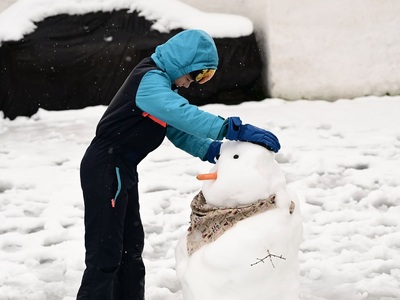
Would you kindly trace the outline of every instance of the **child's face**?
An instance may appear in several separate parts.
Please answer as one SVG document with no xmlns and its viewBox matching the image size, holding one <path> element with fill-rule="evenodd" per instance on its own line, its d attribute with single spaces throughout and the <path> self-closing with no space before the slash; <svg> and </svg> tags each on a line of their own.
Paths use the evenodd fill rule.
<svg viewBox="0 0 400 300">
<path fill-rule="evenodd" d="M 176 79 L 174 82 L 177 87 L 183 87 L 188 88 L 192 82 L 194 82 L 195 81 L 191 78 L 190 74 L 186 74 Z"/>
</svg>

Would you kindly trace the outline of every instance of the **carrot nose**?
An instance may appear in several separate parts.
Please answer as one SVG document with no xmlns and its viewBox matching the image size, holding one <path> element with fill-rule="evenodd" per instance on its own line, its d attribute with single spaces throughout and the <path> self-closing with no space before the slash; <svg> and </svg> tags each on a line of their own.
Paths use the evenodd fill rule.
<svg viewBox="0 0 400 300">
<path fill-rule="evenodd" d="M 200 174 L 195 177 L 199 180 L 216 180 L 217 178 L 217 172 L 214 173 Z"/>
</svg>

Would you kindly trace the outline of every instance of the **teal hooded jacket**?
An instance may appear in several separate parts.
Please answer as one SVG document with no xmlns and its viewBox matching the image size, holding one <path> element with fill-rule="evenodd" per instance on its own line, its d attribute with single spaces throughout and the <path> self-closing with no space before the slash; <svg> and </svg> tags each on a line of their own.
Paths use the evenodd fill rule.
<svg viewBox="0 0 400 300">
<path fill-rule="evenodd" d="M 205 160 L 207 151 L 212 140 L 221 140 L 224 136 L 224 119 L 199 109 L 197 106 L 189 104 L 187 100 L 171 89 L 171 87 L 176 79 L 193 71 L 205 69 L 218 69 L 218 53 L 213 39 L 205 32 L 201 30 L 186 30 L 176 35 L 163 44 L 157 47 L 155 51 L 151 56 L 158 68 L 150 71 L 145 74 L 140 82 L 136 96 L 136 105 L 142 110 L 167 124 L 166 133 L 167 138 L 176 146 L 192 155 Z"/>
<path fill-rule="evenodd" d="M 137 163 L 161 144 L 165 136 L 177 147 L 205 161 L 209 147 L 213 140 L 220 140 L 224 137 L 227 126 L 223 118 L 204 111 L 191 104 L 173 89 L 175 80 L 180 77 L 193 71 L 208 69 L 218 69 L 218 53 L 213 39 L 205 32 L 201 30 L 186 30 L 174 36 L 165 43 L 157 47 L 151 56 L 142 60 L 131 72 L 111 102 L 97 126 L 94 144 L 101 148 L 105 148 L 108 152 L 123 153 Z"/>
</svg>

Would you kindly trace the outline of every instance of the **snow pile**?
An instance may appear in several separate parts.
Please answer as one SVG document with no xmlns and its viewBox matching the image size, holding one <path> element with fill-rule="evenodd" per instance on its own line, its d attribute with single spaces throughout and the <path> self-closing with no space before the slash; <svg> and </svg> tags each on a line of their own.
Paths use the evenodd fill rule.
<svg viewBox="0 0 400 300">
<path fill-rule="evenodd" d="M 265 78 L 269 80 L 268 87 L 273 97 L 289 99 L 331 99 L 350 98 L 371 95 L 400 95 L 400 69 L 398 65 L 400 58 L 400 36 L 397 31 L 400 26 L 400 2 L 396 0 L 377 1 L 373 0 L 324 0 L 306 0 L 302 1 L 292 0 L 227 0 L 213 1 L 181 0 L 184 2 L 206 11 L 226 12 L 246 16 L 254 22 L 256 34 L 264 51 L 267 70 Z"/>
<path fill-rule="evenodd" d="M 6 41 L 22 39 L 24 35 L 28 34 L 34 31 L 36 27 L 35 22 L 38 22 L 48 17 L 60 14 L 82 14 L 99 11 L 109 11 L 123 9 L 127 9 L 131 11 L 139 11 L 141 16 L 145 17 L 147 20 L 154 21 L 152 29 L 162 32 L 168 32 L 174 29 L 182 28 L 185 29 L 202 29 L 206 31 L 215 38 L 224 37 L 236 37 L 250 35 L 253 31 L 253 24 L 249 19 L 241 16 L 235 15 L 216 13 L 206 13 L 192 7 L 177 0 L 105 0 L 101 1 L 97 0 L 24 0 L 19 0 L 0 14 L 0 41 Z"/>
<path fill-rule="evenodd" d="M 400 70 L 397 65 L 400 60 L 400 37 L 397 33 L 400 26 L 400 2 L 393 0 L 386 1 L 364 0 L 347 1 L 345 0 L 321 1 L 309 0 L 300 2 L 289 0 L 284 1 L 270 1 L 268 16 L 269 58 L 271 73 L 270 84 L 272 95 L 288 99 L 333 99 L 348 98 L 371 95 L 400 95 Z"/>
<path fill-rule="evenodd" d="M 332 103 L 321 101 L 301 101 L 288 102 L 277 99 L 259 102 L 250 102 L 235 106 L 207 105 L 203 109 L 225 117 L 237 115 L 245 122 L 271 130 L 279 137 L 282 147 L 276 158 L 286 178 L 288 186 L 299 195 L 304 227 L 304 237 L 300 249 L 300 300 L 400 300 L 400 179 L 400 97 L 370 97 L 353 100 L 342 100 Z M 0 119 L 0 247 L 0 299 L 26 300 L 74 300 L 84 268 L 83 223 L 83 202 L 79 180 L 79 164 L 85 150 L 94 135 L 94 129 L 106 107 L 100 106 L 78 110 L 51 112 L 41 110 L 31 119 L 20 117 L 13 121 Z M 181 288 L 175 272 L 175 248 L 179 238 L 187 231 L 190 212 L 190 202 L 203 186 L 195 177 L 200 173 L 206 173 L 212 168 L 210 164 L 191 157 L 165 140 L 161 147 L 147 157 L 139 167 L 142 218 L 146 234 L 144 257 L 147 269 L 146 288 L 146 300 L 182 300 Z M 267 268 L 268 262 L 256 266 Z"/>
</svg>

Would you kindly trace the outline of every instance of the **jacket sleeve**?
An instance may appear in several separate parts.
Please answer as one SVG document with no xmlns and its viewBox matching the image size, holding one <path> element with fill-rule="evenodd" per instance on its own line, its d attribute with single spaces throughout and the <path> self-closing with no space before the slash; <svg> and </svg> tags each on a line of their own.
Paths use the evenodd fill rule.
<svg viewBox="0 0 400 300">
<path fill-rule="evenodd" d="M 136 104 L 140 109 L 165 122 L 169 125 L 178 130 L 201 139 L 195 143 L 196 138 L 193 138 L 180 136 L 179 148 L 185 147 L 184 144 L 197 143 L 206 138 L 219 139 L 223 138 L 223 128 L 224 120 L 223 118 L 201 110 L 196 106 L 191 104 L 184 98 L 175 92 L 171 90 L 171 83 L 169 77 L 160 70 L 152 70 L 144 75 L 138 89 L 136 97 Z M 169 135 L 174 137 L 177 133 Z"/>
<path fill-rule="evenodd" d="M 177 147 L 192 155 L 192 156 L 199 157 L 202 161 L 208 160 L 206 156 L 210 143 L 211 145 L 212 140 L 207 138 L 203 138 L 196 136 L 188 134 L 185 132 L 177 129 L 169 125 L 168 124 L 166 134 L 167 138 Z"/>
</svg>

